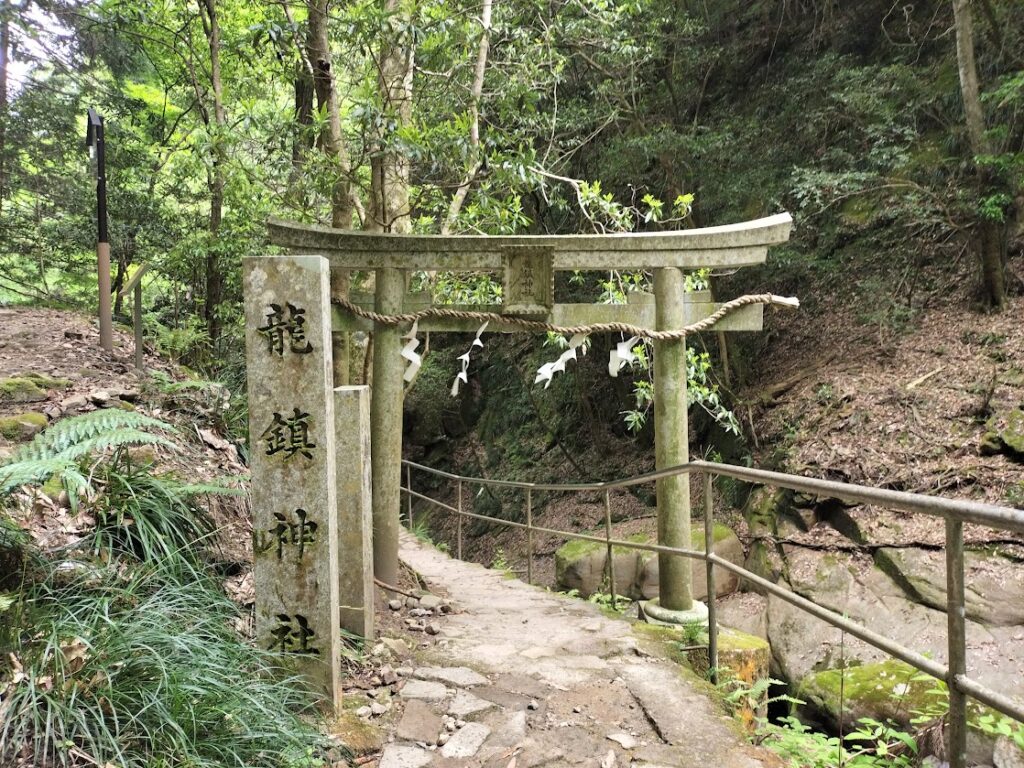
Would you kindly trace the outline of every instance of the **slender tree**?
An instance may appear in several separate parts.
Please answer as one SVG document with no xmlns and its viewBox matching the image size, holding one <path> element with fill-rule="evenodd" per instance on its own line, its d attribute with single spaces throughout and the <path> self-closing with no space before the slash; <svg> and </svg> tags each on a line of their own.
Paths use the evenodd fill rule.
<svg viewBox="0 0 1024 768">
<path fill-rule="evenodd" d="M 953 0 L 959 79 L 970 149 L 975 159 L 975 175 L 979 196 L 987 194 L 993 181 L 992 175 L 984 164 L 978 163 L 979 156 L 992 154 L 992 147 L 987 135 L 975 55 L 972 12 L 970 0 Z M 1004 266 L 1007 243 L 1004 223 L 990 216 L 983 216 L 976 225 L 977 239 L 976 246 L 980 261 L 982 277 L 982 288 L 987 305 L 995 309 L 1002 309 L 1006 302 L 1006 294 Z"/>
</svg>

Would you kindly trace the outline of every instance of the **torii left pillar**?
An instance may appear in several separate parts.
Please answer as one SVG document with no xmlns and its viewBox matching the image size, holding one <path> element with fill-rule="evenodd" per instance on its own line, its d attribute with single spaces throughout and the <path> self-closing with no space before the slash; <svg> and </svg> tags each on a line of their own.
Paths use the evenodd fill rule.
<svg viewBox="0 0 1024 768">
<path fill-rule="evenodd" d="M 400 331 L 398 327 L 375 323 L 373 334 L 373 372 L 371 410 L 371 444 L 372 490 L 374 502 L 373 529 L 374 575 L 384 584 L 396 587 L 398 580 L 398 561 L 399 525 L 403 407 L 403 361 L 400 355 L 401 348 Z M 402 313 L 406 278 L 402 270 L 388 267 L 375 270 L 376 285 L 375 308 L 381 315 Z"/>
</svg>

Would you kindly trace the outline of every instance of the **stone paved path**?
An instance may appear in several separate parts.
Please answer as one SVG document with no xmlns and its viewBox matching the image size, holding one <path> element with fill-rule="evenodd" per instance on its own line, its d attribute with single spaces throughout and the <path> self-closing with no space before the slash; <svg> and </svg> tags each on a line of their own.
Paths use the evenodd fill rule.
<svg viewBox="0 0 1024 768">
<path fill-rule="evenodd" d="M 592 604 L 555 595 L 474 564 L 459 562 L 403 533 L 401 558 L 425 578 L 430 589 L 449 594 L 460 610 L 442 624 L 440 639 L 398 694 L 405 706 L 392 742 L 385 748 L 378 768 L 414 768 L 420 766 L 478 766 L 510 768 L 537 766 L 668 766 L 674 768 L 767 768 L 781 763 L 744 743 L 731 721 L 681 676 L 677 665 L 641 653 L 627 623 L 603 616 Z"/>
</svg>

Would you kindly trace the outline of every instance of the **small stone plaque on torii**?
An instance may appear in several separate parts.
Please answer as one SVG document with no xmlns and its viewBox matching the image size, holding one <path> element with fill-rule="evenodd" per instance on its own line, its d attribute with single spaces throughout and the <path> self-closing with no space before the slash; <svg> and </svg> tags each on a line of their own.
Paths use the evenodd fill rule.
<svg viewBox="0 0 1024 768">
<path fill-rule="evenodd" d="M 512 246 L 504 249 L 502 253 L 503 267 L 503 302 L 501 309 L 502 314 L 545 317 L 550 311 L 554 303 L 554 273 L 552 268 L 553 252 L 551 248 L 523 246 Z"/>
</svg>

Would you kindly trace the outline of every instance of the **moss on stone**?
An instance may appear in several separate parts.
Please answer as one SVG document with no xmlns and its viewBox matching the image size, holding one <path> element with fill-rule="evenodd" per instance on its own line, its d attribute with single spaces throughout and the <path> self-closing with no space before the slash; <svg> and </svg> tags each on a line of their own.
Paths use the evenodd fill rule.
<svg viewBox="0 0 1024 768">
<path fill-rule="evenodd" d="M 921 676 L 916 669 L 901 661 L 891 660 L 812 673 L 802 680 L 795 696 L 806 701 L 838 727 L 841 719 L 848 725 L 863 717 L 871 717 L 881 720 L 889 719 L 904 725 L 908 724 L 913 711 L 927 708 L 937 701 L 932 691 L 937 688 L 944 690 L 944 683 Z"/>
<path fill-rule="evenodd" d="M 67 379 L 51 377 L 47 375 L 34 372 L 28 373 L 22 377 L 34 381 L 40 387 L 44 389 L 63 389 L 70 385 L 70 381 Z"/>
<path fill-rule="evenodd" d="M 0 402 L 13 402 L 17 403 L 30 402 L 37 402 L 46 399 L 46 393 L 34 380 L 24 377 L 13 377 L 11 378 L 0 379 Z"/>
<path fill-rule="evenodd" d="M 37 412 L 28 412 L 6 417 L 0 417 L 0 436 L 10 440 L 18 441 L 28 439 L 46 427 L 48 422 L 45 415 Z"/>
<path fill-rule="evenodd" d="M 723 627 L 720 631 L 718 640 L 719 652 L 735 652 L 762 651 L 766 653 L 770 652 L 770 644 L 762 638 L 739 631 L 731 628 Z"/>
<path fill-rule="evenodd" d="M 604 551 L 607 545 L 603 542 L 583 540 L 570 540 L 556 551 L 556 559 L 561 559 L 568 563 L 575 562 L 579 558 L 597 551 Z M 705 539 L 703 527 L 694 526 L 691 531 L 691 549 L 703 550 L 705 545 Z M 731 528 L 721 523 L 716 523 L 713 530 L 714 542 L 718 543 L 735 535 Z M 654 544 L 654 537 L 646 533 L 638 533 L 626 537 L 625 541 L 647 544 Z M 625 555 L 635 551 L 643 551 L 620 546 L 613 546 L 613 556 L 620 555 Z M 586 535 L 603 536 L 604 531 L 589 531 Z"/>
<path fill-rule="evenodd" d="M 982 452 L 990 454 L 1005 453 L 1018 457 L 1024 457 L 1024 409 L 1018 407 L 1006 413 L 996 414 L 986 424 L 986 432 L 982 438 L 981 447 Z"/>
<path fill-rule="evenodd" d="M 357 716 L 354 711 L 365 702 L 353 697 L 347 697 L 343 698 L 344 705 L 332 724 L 331 732 L 352 751 L 354 756 L 357 757 L 378 752 L 383 748 L 385 739 L 383 730 L 372 723 Z"/>
<path fill-rule="evenodd" d="M 53 378 L 40 374 L 31 373 L 19 376 L 0 379 L 0 402 L 12 402 L 17 403 L 38 402 L 47 399 L 47 390 L 64 388 L 70 383 L 66 380 Z"/>
</svg>

